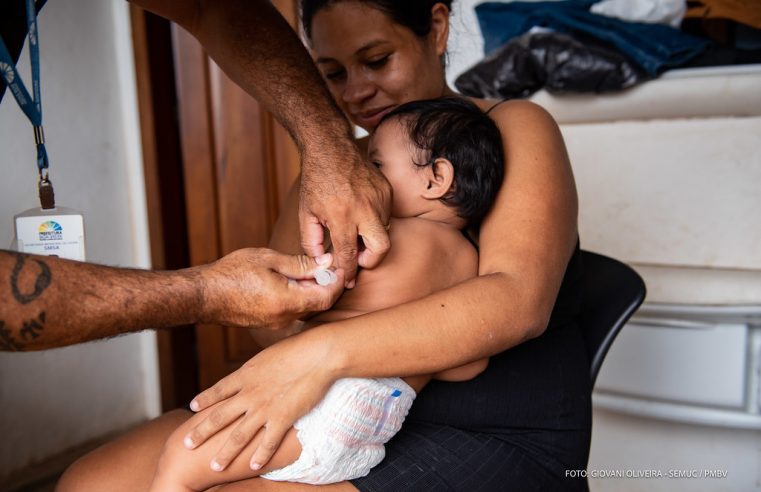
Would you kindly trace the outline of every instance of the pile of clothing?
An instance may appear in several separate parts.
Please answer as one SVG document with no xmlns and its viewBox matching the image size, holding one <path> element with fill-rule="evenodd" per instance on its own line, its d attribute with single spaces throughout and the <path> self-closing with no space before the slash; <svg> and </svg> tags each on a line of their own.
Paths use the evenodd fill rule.
<svg viewBox="0 0 761 492">
<path fill-rule="evenodd" d="M 554 93 L 601 93 L 622 90 L 656 77 L 668 69 L 679 67 L 761 62 L 761 2 L 757 0 L 567 0 L 530 2 L 517 1 L 505 3 L 489 2 L 478 5 L 475 9 L 484 39 L 486 58 L 457 78 L 455 85 L 464 95 L 501 99 L 528 96 L 542 88 Z"/>
</svg>

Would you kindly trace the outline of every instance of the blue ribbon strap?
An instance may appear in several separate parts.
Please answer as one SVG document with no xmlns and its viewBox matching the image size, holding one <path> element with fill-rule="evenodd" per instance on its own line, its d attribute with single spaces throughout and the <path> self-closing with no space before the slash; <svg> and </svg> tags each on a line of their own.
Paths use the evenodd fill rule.
<svg viewBox="0 0 761 492">
<path fill-rule="evenodd" d="M 34 127 L 34 133 L 37 152 L 37 165 L 41 178 L 43 170 L 49 169 L 49 162 L 44 143 L 44 132 L 42 126 L 42 113 L 40 87 L 40 69 L 37 21 L 34 0 L 26 0 L 28 32 L 32 77 L 32 97 L 29 93 L 20 76 L 4 41 L 0 35 L 0 73 L 17 102 Z"/>
</svg>

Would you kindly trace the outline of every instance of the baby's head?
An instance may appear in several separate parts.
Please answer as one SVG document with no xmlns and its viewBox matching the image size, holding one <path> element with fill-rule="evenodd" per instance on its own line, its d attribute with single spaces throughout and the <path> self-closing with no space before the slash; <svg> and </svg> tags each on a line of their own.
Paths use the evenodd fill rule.
<svg viewBox="0 0 761 492">
<path fill-rule="evenodd" d="M 385 115 L 369 140 L 369 158 L 383 173 L 392 185 L 394 193 L 392 215 L 398 217 L 426 216 L 440 219 L 442 212 L 450 211 L 453 217 L 460 217 L 466 227 L 478 226 L 489 210 L 500 188 L 504 173 L 504 162 L 501 135 L 495 123 L 472 102 L 461 98 L 442 98 L 405 103 Z"/>
</svg>

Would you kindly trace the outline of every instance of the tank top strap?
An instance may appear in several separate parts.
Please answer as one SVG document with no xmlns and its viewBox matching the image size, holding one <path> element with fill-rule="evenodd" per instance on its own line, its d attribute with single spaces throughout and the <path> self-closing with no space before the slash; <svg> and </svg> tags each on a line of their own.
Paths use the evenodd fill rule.
<svg viewBox="0 0 761 492">
<path fill-rule="evenodd" d="M 504 99 L 499 101 L 490 107 L 485 113 L 488 114 L 494 109 L 503 103 L 509 100 L 510 99 Z"/>
</svg>

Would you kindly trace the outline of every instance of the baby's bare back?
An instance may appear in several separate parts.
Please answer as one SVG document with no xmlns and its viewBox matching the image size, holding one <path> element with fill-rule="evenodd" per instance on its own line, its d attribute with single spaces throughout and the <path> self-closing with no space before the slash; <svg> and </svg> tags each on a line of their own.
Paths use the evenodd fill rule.
<svg viewBox="0 0 761 492">
<path fill-rule="evenodd" d="M 391 249 L 378 267 L 359 271 L 355 288 L 346 291 L 331 309 L 313 318 L 314 322 L 336 321 L 416 300 L 476 276 L 478 267 L 478 256 L 475 249 L 459 230 L 450 225 L 419 218 L 392 218 L 390 231 Z"/>
</svg>

